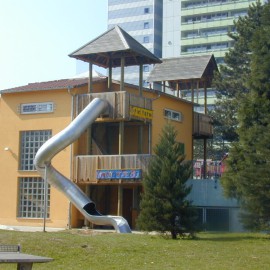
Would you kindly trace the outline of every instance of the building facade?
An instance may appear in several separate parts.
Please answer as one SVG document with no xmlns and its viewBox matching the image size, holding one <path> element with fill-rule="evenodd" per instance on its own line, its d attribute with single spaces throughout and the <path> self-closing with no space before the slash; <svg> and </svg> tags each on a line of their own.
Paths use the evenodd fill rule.
<svg viewBox="0 0 270 270">
<path fill-rule="evenodd" d="M 204 54 L 210 52 L 214 54 L 218 64 L 223 63 L 225 54 L 234 44 L 227 34 L 229 32 L 234 32 L 234 21 L 238 19 L 241 16 L 247 15 L 248 7 L 256 1 L 238 1 L 226 0 L 200 1 L 181 1 L 181 55 L 192 54 Z"/>
<path fill-rule="evenodd" d="M 142 1 L 134 0 L 108 0 L 108 29 L 118 24 L 148 49 L 157 56 L 163 59 L 182 56 L 203 55 L 213 54 L 218 65 L 224 63 L 224 58 L 225 54 L 233 45 L 232 39 L 228 37 L 227 33 L 235 31 L 233 22 L 241 16 L 245 16 L 250 5 L 256 1 L 252 0 L 211 0 L 207 1 L 199 0 L 146 0 Z M 128 67 L 125 81 L 138 85 L 138 67 Z M 208 89 L 207 96 L 208 110 L 211 110 L 214 105 L 216 94 L 215 89 Z M 151 65 L 144 65 L 144 86 L 149 87 L 148 76 L 153 68 Z M 201 90 L 197 101 L 200 106 L 195 107 L 197 111 L 201 112 L 205 98 Z M 116 69 L 114 73 L 114 78 L 119 80 L 120 70 Z M 151 86 L 160 90 L 159 85 L 155 84 Z M 190 100 L 190 92 L 185 96 Z M 173 93 L 168 90 L 168 93 Z"/>
<path fill-rule="evenodd" d="M 57 155 L 52 161 L 55 168 L 83 190 L 96 204 L 97 209 L 103 214 L 124 216 L 132 228 L 136 228 L 136 218 L 138 214 L 141 188 L 141 177 L 137 178 L 113 179 L 109 177 L 99 177 L 97 173 L 103 170 L 116 170 L 121 171 L 131 169 L 145 171 L 154 145 L 158 142 L 162 127 L 169 121 L 175 126 L 179 133 L 177 140 L 183 143 L 187 159 L 192 159 L 192 104 L 179 98 L 153 92 L 144 92 L 142 96 L 138 96 L 138 87 L 130 86 L 125 86 L 125 91 L 119 91 L 120 86 L 118 82 L 113 83 L 111 92 L 107 92 L 107 78 L 102 77 L 93 80 L 93 94 L 88 93 L 88 78 L 37 83 L 3 91 L 0 100 L 1 111 L 0 124 L 4 128 L 0 136 L 0 146 L 2 153 L 0 157 L 0 181 L 2 187 L 0 193 L 0 224 L 8 226 L 42 226 L 45 206 L 44 194 L 47 200 L 46 215 L 46 227 L 81 227 L 88 224 L 78 210 L 70 204 L 64 193 L 50 184 L 46 194 L 43 180 L 37 172 L 33 163 L 36 152 L 44 142 L 65 128 L 92 99 L 92 96 L 104 99 L 111 105 L 108 114 L 101 115 L 89 129 L 80 136 L 78 140 Z M 141 101 L 146 105 L 144 109 L 153 112 L 153 118 L 149 114 L 146 118 L 133 108 L 134 114 L 130 115 L 130 108 L 125 106 L 127 102 L 134 105 Z M 173 112 L 182 116 L 177 118 L 171 116 L 167 112 Z"/>
<path fill-rule="evenodd" d="M 73 206 L 63 192 L 50 184 L 45 193 L 45 183 L 36 170 L 33 163 L 36 152 L 44 142 L 65 128 L 91 100 L 91 96 L 105 99 L 111 104 L 117 105 L 114 109 L 96 119 L 89 129 L 80 136 L 78 140 L 55 156 L 52 161 L 54 167 L 76 185 L 90 198 L 95 202 L 97 210 L 104 215 L 121 215 L 127 220 L 132 229 L 136 229 L 136 220 L 139 213 L 140 194 L 142 190 L 142 177 L 136 178 L 114 179 L 102 176 L 103 171 L 122 171 L 130 169 L 146 171 L 148 162 L 152 154 L 152 149 L 158 141 L 163 126 L 169 122 L 178 130 L 177 141 L 183 143 L 187 159 L 192 159 L 192 136 L 200 134 L 198 122 L 193 122 L 193 107 L 192 103 L 165 93 L 152 91 L 145 89 L 142 97 L 138 97 L 138 87 L 126 85 L 124 91 L 119 92 L 120 86 L 119 82 L 113 82 L 112 89 L 108 91 L 108 78 L 101 77 L 93 79 L 93 94 L 88 94 L 88 78 L 71 79 L 47 82 L 35 83 L 2 91 L 0 102 L 0 124 L 2 128 L 0 135 L 0 148 L 2 152 L 0 156 L 0 224 L 9 227 L 24 226 L 44 227 L 44 210 L 46 204 L 46 227 L 57 228 L 78 228 L 91 226 L 77 208 Z M 226 200 L 222 195 L 222 189 L 217 178 L 205 180 L 189 180 L 193 187 L 189 197 L 198 208 L 199 220 L 204 229 L 209 230 L 238 231 L 242 229 L 237 216 L 239 209 L 237 202 L 233 200 Z M 119 116 L 124 110 L 127 98 L 136 102 L 143 100 L 147 110 L 151 108 L 153 115 L 146 118 L 136 113 L 130 115 L 124 120 Z M 126 113 L 130 113 L 130 108 L 126 108 Z"/>
<path fill-rule="evenodd" d="M 67 191 L 63 185 L 50 181 L 50 175 L 45 181 L 37 171 L 34 162 L 37 152 L 43 143 L 69 126 L 73 127 L 72 134 L 78 132 L 72 124 L 74 120 L 96 98 L 103 100 L 106 105 L 106 110 L 99 114 L 74 141 L 56 155 L 50 163 L 57 169 L 60 176 L 66 178 L 70 186 L 74 186 L 96 205 L 96 209 L 103 215 L 124 216 L 132 229 L 136 228 L 136 220 L 140 210 L 139 206 L 143 175 L 147 170 L 152 154 L 152 150 L 159 141 L 162 129 L 169 122 L 177 131 L 177 141 L 181 143 L 187 160 L 193 160 L 193 139 L 208 138 L 212 136 L 212 125 L 209 117 L 193 112 L 193 102 L 163 92 L 125 83 L 112 80 L 111 76 L 105 77 L 100 76 L 93 78 L 90 73 L 89 78 L 77 78 L 31 84 L 1 91 L 0 104 L 0 125 L 2 129 L 0 136 L 0 148 L 2 152 L 0 158 L 0 225 L 11 226 L 43 226 L 64 228 L 69 227 L 79 228 L 90 225 L 84 213 L 85 208 L 81 209 L 72 200 L 75 195 Z M 74 58 L 88 61 L 90 69 L 94 63 L 109 68 L 110 75 L 112 67 L 121 65 L 121 72 L 125 72 L 123 62 L 128 65 L 150 63 L 160 63 L 158 59 L 144 48 L 124 31 L 118 27 L 109 31 L 69 55 Z M 198 206 L 203 208 L 202 213 L 208 214 L 205 203 L 198 202 Z M 209 74 L 213 72 L 213 65 L 208 66 Z M 209 219 L 203 218 L 200 222 L 205 223 Z M 221 205 L 231 207 L 226 201 Z M 129 44 L 129 49 L 122 44 Z M 92 222 L 98 226 L 103 224 Z M 114 39 L 114 43 L 107 42 Z"/>
<path fill-rule="evenodd" d="M 232 40 L 228 37 L 227 33 L 235 31 L 233 22 L 241 16 L 245 16 L 250 5 L 257 1 L 251 0 L 219 0 L 207 1 L 197 0 L 193 1 L 189 0 L 169 0 L 155 1 L 151 0 L 147 1 L 129 0 L 108 0 L 108 28 L 119 25 L 157 56 L 163 58 L 178 57 L 181 55 L 191 55 L 214 54 L 218 64 L 223 62 L 225 54 L 233 44 Z"/>
</svg>

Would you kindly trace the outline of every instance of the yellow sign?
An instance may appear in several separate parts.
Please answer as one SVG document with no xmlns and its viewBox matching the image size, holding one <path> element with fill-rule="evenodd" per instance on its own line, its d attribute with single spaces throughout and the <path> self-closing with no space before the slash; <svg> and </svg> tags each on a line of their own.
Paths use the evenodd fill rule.
<svg viewBox="0 0 270 270">
<path fill-rule="evenodd" d="M 146 109 L 139 107 L 134 106 L 130 106 L 130 115 L 133 116 L 140 118 L 147 119 L 148 119 L 152 120 L 153 116 L 153 111 L 151 110 Z"/>
</svg>

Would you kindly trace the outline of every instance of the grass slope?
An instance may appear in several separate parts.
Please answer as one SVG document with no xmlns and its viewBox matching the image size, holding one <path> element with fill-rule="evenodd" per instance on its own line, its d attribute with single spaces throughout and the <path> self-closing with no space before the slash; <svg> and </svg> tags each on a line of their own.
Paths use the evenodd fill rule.
<svg viewBox="0 0 270 270">
<path fill-rule="evenodd" d="M 41 264 L 34 264 L 33 269 L 37 270 L 42 269 L 84 270 L 129 269 L 135 270 L 140 269 L 186 269 L 184 270 L 193 269 L 244 269 L 269 269 L 270 265 L 270 258 L 269 254 L 270 244 L 270 240 L 267 235 L 246 233 L 239 234 L 203 233 L 198 234 L 196 240 L 179 239 L 177 240 L 168 239 L 158 236 L 139 234 L 123 234 L 107 233 L 99 234 L 88 231 L 73 230 L 54 233 L 3 231 L 0 230 L 0 244 L 21 244 L 22 248 L 22 252 L 37 255 L 55 258 L 53 262 Z M 0 264 L 0 269 L 16 269 L 15 264 Z"/>
</svg>

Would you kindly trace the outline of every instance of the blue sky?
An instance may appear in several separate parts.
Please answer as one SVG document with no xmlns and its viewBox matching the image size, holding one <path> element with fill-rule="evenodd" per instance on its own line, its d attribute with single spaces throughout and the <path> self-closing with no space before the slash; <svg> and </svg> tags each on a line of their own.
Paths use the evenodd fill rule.
<svg viewBox="0 0 270 270">
<path fill-rule="evenodd" d="M 66 78 L 76 74 L 76 60 L 67 55 L 101 34 L 107 30 L 107 0 L 0 0 L 0 90 L 23 85 L 33 82 L 45 81 Z"/>
</svg>

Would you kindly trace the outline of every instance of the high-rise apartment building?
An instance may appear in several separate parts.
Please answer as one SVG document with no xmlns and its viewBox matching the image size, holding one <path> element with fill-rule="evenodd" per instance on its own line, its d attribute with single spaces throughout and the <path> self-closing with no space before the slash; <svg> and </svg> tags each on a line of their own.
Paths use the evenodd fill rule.
<svg viewBox="0 0 270 270">
<path fill-rule="evenodd" d="M 162 57 L 164 58 L 179 57 L 181 52 L 181 31 L 180 33 L 181 27 L 181 1 L 177 0 L 163 0 L 163 23 L 162 46 Z"/>
<path fill-rule="evenodd" d="M 217 64 L 224 63 L 224 58 L 225 54 L 233 45 L 233 40 L 228 37 L 228 32 L 234 32 L 234 20 L 236 20 L 241 16 L 245 16 L 250 5 L 256 1 L 252 0 L 163 0 L 163 34 L 162 57 L 167 58 L 184 56 L 214 54 Z M 214 89 L 209 88 L 207 91 L 207 99 L 208 109 L 211 110 L 216 98 L 216 93 Z M 198 97 L 197 103 L 201 105 L 196 107 L 197 111 L 203 111 L 204 95 L 202 90 Z M 187 98 L 191 98 L 189 93 L 187 93 Z"/>
<path fill-rule="evenodd" d="M 255 0 L 108 0 L 108 29 L 117 24 L 125 30 L 140 42 L 148 49 L 157 56 L 164 58 L 192 55 L 214 54 L 217 63 L 222 63 L 225 55 L 229 48 L 233 46 L 233 42 L 227 35 L 228 31 L 234 32 L 234 20 L 236 20 L 241 16 L 245 16 L 250 5 L 256 2 Z M 137 71 L 132 75 L 137 76 Z M 147 66 L 144 70 L 148 70 Z"/>
<path fill-rule="evenodd" d="M 116 25 L 120 26 L 134 38 L 146 47 L 150 51 L 158 57 L 162 58 L 162 20 L 163 0 L 108 0 L 108 29 L 112 28 Z M 133 84 L 138 85 L 139 72 L 139 68 L 135 66 L 125 68 L 125 81 Z M 152 65 L 144 65 L 143 68 L 144 76 L 144 80 L 147 78 L 152 68 Z M 113 69 L 113 78 L 118 79 L 120 78 L 120 69 Z"/>
<path fill-rule="evenodd" d="M 233 26 L 233 21 L 239 17 L 239 15 L 246 15 L 247 8 L 244 6 L 249 1 L 237 1 L 239 2 L 228 0 L 223 1 L 217 0 L 211 1 L 182 1 L 181 14 L 181 54 L 183 55 L 196 53 L 197 54 L 214 53 L 217 63 L 221 62 L 229 48 L 233 46 L 232 40 L 228 37 L 227 33 L 234 31 Z"/>
</svg>

